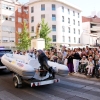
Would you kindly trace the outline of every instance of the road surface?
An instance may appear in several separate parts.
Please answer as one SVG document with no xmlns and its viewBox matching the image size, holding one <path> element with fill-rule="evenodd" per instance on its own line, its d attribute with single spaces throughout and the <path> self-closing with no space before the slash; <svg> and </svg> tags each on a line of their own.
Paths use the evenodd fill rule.
<svg viewBox="0 0 100 100">
<path fill-rule="evenodd" d="M 14 88 L 12 78 L 12 73 L 10 73 L 7 71 L 3 72 L 0 72 L 0 100 L 100 100 L 100 82 L 87 80 L 85 79 L 81 79 L 68 76 L 56 76 L 58 77 L 62 80 L 60 81 L 62 82 L 50 85 L 37 87 L 32 88 L 29 86 L 31 85 L 25 84 L 24 88 L 20 89 L 18 89 Z"/>
</svg>

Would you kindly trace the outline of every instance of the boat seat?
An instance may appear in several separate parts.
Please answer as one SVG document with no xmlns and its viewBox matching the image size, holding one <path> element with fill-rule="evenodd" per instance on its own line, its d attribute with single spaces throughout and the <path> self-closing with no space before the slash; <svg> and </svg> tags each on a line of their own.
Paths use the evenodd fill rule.
<svg viewBox="0 0 100 100">
<path fill-rule="evenodd" d="M 39 68 L 40 66 L 40 65 L 38 61 L 38 59 L 30 59 L 28 63 L 30 65 L 34 67 L 35 68 Z"/>
</svg>

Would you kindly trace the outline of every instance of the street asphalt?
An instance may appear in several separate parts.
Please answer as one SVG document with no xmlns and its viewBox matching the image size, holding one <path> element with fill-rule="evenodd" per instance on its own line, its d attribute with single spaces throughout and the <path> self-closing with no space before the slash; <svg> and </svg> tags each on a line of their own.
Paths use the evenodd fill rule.
<svg viewBox="0 0 100 100">
<path fill-rule="evenodd" d="M 100 100 L 100 82 L 99 80 L 97 81 L 86 79 L 65 75 L 57 76 L 55 77 L 60 78 L 61 81 L 58 83 L 53 84 L 44 86 L 35 87 L 31 88 L 29 84 L 24 84 L 24 87 L 20 89 L 15 88 L 13 84 L 12 75 L 13 74 L 8 71 L 0 71 L 0 100 Z"/>
</svg>

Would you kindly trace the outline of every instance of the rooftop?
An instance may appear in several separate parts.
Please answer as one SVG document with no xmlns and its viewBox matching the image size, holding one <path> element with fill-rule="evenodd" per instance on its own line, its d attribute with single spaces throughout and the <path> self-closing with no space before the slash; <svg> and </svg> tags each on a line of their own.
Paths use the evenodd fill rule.
<svg viewBox="0 0 100 100">
<path fill-rule="evenodd" d="M 95 15 L 93 16 L 95 17 L 88 17 L 82 16 L 82 22 L 89 22 L 100 23 L 100 18 Z"/>
<path fill-rule="evenodd" d="M 54 2 L 57 2 L 62 3 L 77 10 L 81 12 L 82 10 L 76 6 L 70 3 L 66 0 L 29 0 L 28 4 L 30 5 L 31 4 L 37 2 L 44 2 L 42 1 L 47 2 L 52 2 L 50 1 Z"/>
</svg>

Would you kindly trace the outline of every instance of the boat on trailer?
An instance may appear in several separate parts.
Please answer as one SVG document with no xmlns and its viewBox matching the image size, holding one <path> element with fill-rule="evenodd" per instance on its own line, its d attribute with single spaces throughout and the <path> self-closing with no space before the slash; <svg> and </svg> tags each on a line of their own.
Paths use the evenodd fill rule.
<svg viewBox="0 0 100 100">
<path fill-rule="evenodd" d="M 13 78 L 14 86 L 18 88 L 18 87 L 22 87 L 23 82 L 29 83 L 32 86 L 30 87 L 43 85 L 55 83 L 60 81 L 60 79 L 54 78 L 52 78 L 52 74 L 50 73 L 46 70 L 41 70 L 40 67 L 40 63 L 39 63 L 37 58 L 35 56 L 33 57 L 28 56 L 30 55 L 25 56 L 27 55 L 12 54 L 8 53 L 8 54 L 3 55 L 1 59 L 1 61 L 7 68 L 8 69 L 14 73 L 13 76 Z M 56 73 L 64 73 L 68 74 L 68 67 L 64 65 L 49 61 L 48 60 L 48 65 L 52 67 L 54 69 Z M 42 77 L 40 74 L 41 72 L 44 73 Z"/>
</svg>

